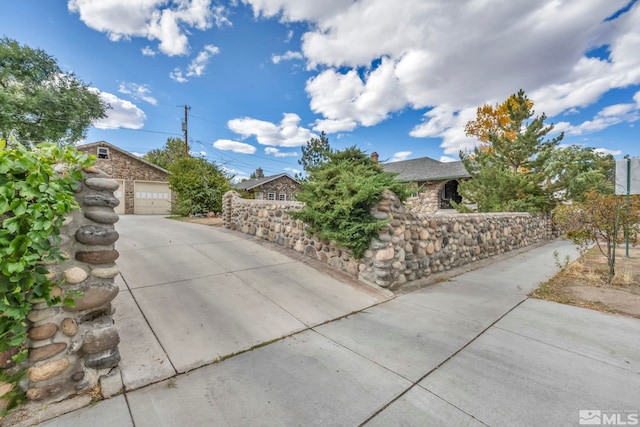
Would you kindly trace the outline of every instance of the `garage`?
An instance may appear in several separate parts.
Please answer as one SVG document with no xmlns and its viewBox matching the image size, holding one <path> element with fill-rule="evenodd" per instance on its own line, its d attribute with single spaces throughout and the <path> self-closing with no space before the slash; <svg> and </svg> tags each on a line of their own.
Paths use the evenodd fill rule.
<svg viewBox="0 0 640 427">
<path fill-rule="evenodd" d="M 171 194 L 168 182 L 140 181 L 134 181 L 134 214 L 169 214 L 171 207 Z"/>
<path fill-rule="evenodd" d="M 128 152 L 105 141 L 100 141 L 75 147 L 80 151 L 95 157 L 95 167 L 108 175 L 118 183 L 118 188 L 113 194 L 121 202 L 114 210 L 118 215 L 133 214 L 157 214 L 166 215 L 170 213 L 172 193 L 169 188 L 168 177 L 168 171 L 147 161 L 142 157 Z"/>
</svg>

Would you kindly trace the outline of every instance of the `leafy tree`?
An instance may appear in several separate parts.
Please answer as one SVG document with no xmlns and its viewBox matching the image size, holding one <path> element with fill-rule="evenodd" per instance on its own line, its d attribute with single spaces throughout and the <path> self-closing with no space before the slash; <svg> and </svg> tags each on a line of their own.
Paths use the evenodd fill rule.
<svg viewBox="0 0 640 427">
<path fill-rule="evenodd" d="M 549 183 L 555 199 L 560 202 L 565 201 L 584 201 L 586 192 L 593 190 L 602 194 L 613 194 L 615 177 L 615 161 L 612 155 L 604 155 L 597 152 L 592 148 L 574 145 L 553 150 L 545 167 L 547 176 L 551 177 Z"/>
<path fill-rule="evenodd" d="M 621 229 L 628 227 L 630 240 L 636 240 L 640 229 L 640 199 L 637 195 L 630 198 L 630 205 L 627 213 L 625 197 L 608 194 L 602 194 L 595 191 L 588 191 L 584 196 L 583 201 L 571 204 L 560 205 L 554 209 L 554 222 L 580 247 L 585 248 L 594 242 L 602 254 L 606 257 L 609 268 L 608 280 L 610 284 L 615 275 L 615 248 L 618 242 Z"/>
<path fill-rule="evenodd" d="M 222 197 L 230 188 L 228 179 L 219 167 L 203 158 L 182 157 L 169 165 L 169 173 L 168 178 L 171 189 L 177 194 L 177 200 L 173 208 L 174 213 L 183 216 L 207 212 L 222 212 Z"/>
<path fill-rule="evenodd" d="M 165 169 L 167 169 L 179 159 L 185 157 L 185 145 L 182 139 L 169 137 L 162 148 L 150 150 L 142 157 L 146 160 Z M 187 144 L 186 152 L 189 152 L 190 148 Z"/>
<path fill-rule="evenodd" d="M 110 107 L 102 101 L 97 92 L 84 83 L 73 74 L 63 72 L 54 59 L 42 50 L 30 48 L 6 37 L 0 39 L 0 137 L 7 139 L 11 134 L 23 143 L 56 142 L 62 144 L 69 144 L 83 139 L 86 135 L 86 130 L 95 121 L 106 116 L 104 111 Z"/>
<path fill-rule="evenodd" d="M 329 144 L 329 141 L 324 131 L 322 131 L 319 138 L 313 138 L 307 142 L 305 146 L 301 147 L 302 155 L 298 162 L 308 174 L 310 168 L 317 166 L 329 160 L 329 155 L 332 151 Z"/>
<path fill-rule="evenodd" d="M 323 239 L 329 239 L 339 245 L 351 249 L 355 258 L 361 258 L 369 247 L 371 240 L 386 222 L 375 219 L 370 212 L 371 207 L 381 200 L 384 189 L 395 191 L 403 201 L 410 192 L 407 186 L 395 179 L 394 174 L 386 172 L 365 153 L 354 146 L 341 151 L 325 151 L 326 161 L 307 166 L 308 179 L 302 182 L 302 189 L 295 197 L 306 204 L 301 211 L 292 213 L 293 217 L 301 220 L 307 224 L 309 232 Z"/>
<path fill-rule="evenodd" d="M 460 157 L 472 179 L 460 183 L 458 190 L 463 197 L 477 205 L 478 210 L 483 212 L 498 211 L 527 211 L 532 212 L 547 211 L 549 207 L 550 190 L 547 185 L 549 181 L 545 173 L 545 166 L 554 149 L 564 134 L 549 140 L 545 140 L 546 135 L 553 129 L 553 125 L 545 125 L 546 115 L 534 117 L 533 102 L 521 91 L 510 96 L 507 101 L 493 109 L 485 106 L 487 119 L 482 116 L 486 113 L 479 109 L 479 118 L 467 125 L 467 132 L 487 142 L 469 152 L 461 152 Z"/>
</svg>

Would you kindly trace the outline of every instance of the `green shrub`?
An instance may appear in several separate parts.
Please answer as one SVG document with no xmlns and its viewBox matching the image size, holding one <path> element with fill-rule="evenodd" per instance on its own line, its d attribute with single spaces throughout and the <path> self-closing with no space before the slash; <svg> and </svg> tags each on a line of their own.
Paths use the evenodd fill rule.
<svg viewBox="0 0 640 427">
<path fill-rule="evenodd" d="M 297 212 L 292 212 L 292 216 L 307 223 L 308 231 L 322 239 L 327 239 L 351 250 L 356 258 L 361 258 L 369 247 L 372 238 L 376 237 L 379 229 L 385 225 L 386 221 L 377 220 L 370 212 L 371 208 L 382 199 L 383 190 L 389 189 L 397 194 L 403 201 L 410 193 L 408 186 L 397 181 L 394 174 L 386 172 L 365 153 L 353 146 L 344 150 L 327 153 L 328 160 L 308 169 L 308 179 L 303 181 L 301 191 L 296 195 L 297 200 L 305 203 L 304 209 Z"/>
<path fill-rule="evenodd" d="M 184 157 L 176 160 L 170 165 L 168 178 L 171 189 L 177 194 L 177 199 L 172 209 L 173 213 L 182 216 L 207 212 L 222 212 L 222 197 L 230 188 L 228 180 L 222 171 L 214 164 L 209 162 L 205 159 L 188 157 Z"/>
</svg>

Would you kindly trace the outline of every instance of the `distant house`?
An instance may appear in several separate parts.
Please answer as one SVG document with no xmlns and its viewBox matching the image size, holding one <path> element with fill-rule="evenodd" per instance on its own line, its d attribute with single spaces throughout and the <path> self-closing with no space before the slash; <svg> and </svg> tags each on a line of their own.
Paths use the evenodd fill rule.
<svg viewBox="0 0 640 427">
<path fill-rule="evenodd" d="M 246 191 L 253 194 L 255 199 L 262 200 L 278 200 L 282 201 L 289 200 L 295 200 L 296 195 L 300 189 L 300 183 L 295 179 L 285 173 L 265 177 L 262 168 L 257 168 L 255 174 L 256 178 L 243 181 L 235 185 L 236 189 Z"/>
<path fill-rule="evenodd" d="M 460 203 L 462 199 L 457 190 L 459 181 L 471 178 L 461 161 L 451 162 L 443 162 L 427 157 L 380 164 L 386 172 L 398 173 L 397 178 L 403 182 L 412 183 L 416 186 L 416 192 L 406 201 L 411 210 L 426 213 L 433 213 L 440 209 L 452 209 L 451 201 Z M 372 158 L 377 159 L 377 153 L 372 153 Z"/>
<path fill-rule="evenodd" d="M 97 156 L 96 166 L 117 181 L 120 185 L 115 195 L 121 202 L 115 209 L 118 214 L 170 214 L 172 195 L 167 178 L 168 171 L 118 147 L 104 141 L 100 141 L 75 147 L 80 151 Z"/>
</svg>

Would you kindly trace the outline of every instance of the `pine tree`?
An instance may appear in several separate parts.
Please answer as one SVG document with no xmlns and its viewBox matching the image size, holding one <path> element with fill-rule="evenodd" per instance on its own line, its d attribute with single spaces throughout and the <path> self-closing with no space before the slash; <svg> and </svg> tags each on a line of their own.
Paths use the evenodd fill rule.
<svg viewBox="0 0 640 427">
<path fill-rule="evenodd" d="M 502 104 L 506 109 L 507 115 L 500 120 L 493 121 L 491 128 L 476 130 L 486 136 L 486 143 L 476 148 L 471 152 L 461 152 L 460 157 L 472 179 L 460 183 L 458 190 L 464 198 L 476 204 L 478 211 L 484 212 L 499 211 L 519 211 L 538 212 L 550 210 L 551 189 L 545 166 L 564 134 L 545 140 L 546 135 L 553 129 L 553 125 L 545 125 L 546 114 L 534 118 L 533 103 L 521 89 L 518 93 L 512 95 Z"/>
<path fill-rule="evenodd" d="M 306 143 L 306 145 L 301 147 L 302 155 L 301 159 L 298 160 L 298 164 L 300 164 L 308 175 L 310 169 L 323 163 L 329 160 L 329 155 L 332 151 L 327 136 L 323 130 L 318 138 L 313 138 Z"/>
</svg>

